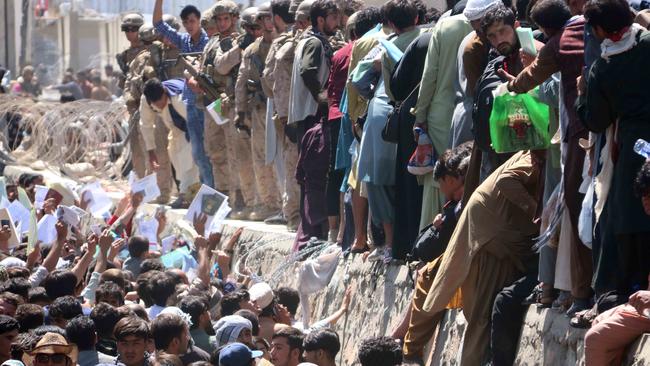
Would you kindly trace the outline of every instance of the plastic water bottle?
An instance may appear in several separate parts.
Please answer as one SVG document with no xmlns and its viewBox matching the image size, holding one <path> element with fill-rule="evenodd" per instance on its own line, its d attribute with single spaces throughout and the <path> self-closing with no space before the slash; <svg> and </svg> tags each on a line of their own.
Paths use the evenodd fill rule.
<svg viewBox="0 0 650 366">
<path fill-rule="evenodd" d="M 642 139 L 638 139 L 634 145 L 633 150 L 638 154 L 642 156 L 647 159 L 650 159 L 650 143 Z"/>
</svg>

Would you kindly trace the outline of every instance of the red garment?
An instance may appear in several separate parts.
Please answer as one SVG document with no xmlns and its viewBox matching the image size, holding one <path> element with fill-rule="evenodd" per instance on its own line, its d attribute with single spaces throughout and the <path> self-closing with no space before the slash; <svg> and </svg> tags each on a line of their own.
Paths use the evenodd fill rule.
<svg viewBox="0 0 650 366">
<path fill-rule="evenodd" d="M 133 218 L 131 218 L 127 224 L 126 222 L 124 233 L 117 233 L 123 237 L 125 237 L 124 234 L 126 234 L 126 237 L 130 237 L 132 232 L 132 228 Z M 118 216 L 114 215 L 112 215 L 107 224 L 110 226 L 114 224 L 119 218 Z"/>
<path fill-rule="evenodd" d="M 641 335 L 650 331 L 650 319 L 638 313 L 635 308 L 628 304 L 624 304 L 611 309 L 599 315 L 594 321 L 591 328 L 585 335 L 585 357 L 586 365 L 595 366 L 620 365 L 623 359 L 626 348 L 637 339 Z"/>
<path fill-rule="evenodd" d="M 557 58 L 562 76 L 563 95 L 565 105 L 569 118 L 569 124 L 567 128 L 567 137 L 585 137 L 586 133 L 586 129 L 579 119 L 574 105 L 577 98 L 577 77 L 581 75 L 584 67 L 584 29 L 586 22 L 584 17 L 580 17 L 567 24 L 560 35 Z"/>
<path fill-rule="evenodd" d="M 336 120 L 342 117 L 342 113 L 339 109 L 339 106 L 346 83 L 347 79 L 351 56 L 352 49 L 354 44 L 353 42 L 349 42 L 342 48 L 336 52 L 332 58 L 327 91 L 329 108 L 328 113 L 328 121 Z"/>
</svg>

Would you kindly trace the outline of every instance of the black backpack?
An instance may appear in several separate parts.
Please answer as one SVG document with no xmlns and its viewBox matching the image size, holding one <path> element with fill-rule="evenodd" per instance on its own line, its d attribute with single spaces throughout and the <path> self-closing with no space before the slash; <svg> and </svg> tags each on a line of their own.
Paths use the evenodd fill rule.
<svg viewBox="0 0 650 366">
<path fill-rule="evenodd" d="M 497 56 L 489 62 L 477 83 L 474 95 L 474 103 L 472 113 L 473 123 L 472 130 L 475 140 L 475 142 L 482 151 L 488 151 L 492 150 L 491 145 L 490 128 L 489 121 L 494 99 L 492 91 L 505 81 L 497 74 L 497 70 L 503 67 L 504 56 Z"/>
<path fill-rule="evenodd" d="M 443 223 L 439 229 L 435 228 L 432 223 L 420 231 L 411 252 L 407 257 L 407 262 L 420 261 L 429 262 L 443 254 L 455 229 L 457 223 L 456 210 L 456 204 L 449 202 L 443 208 Z"/>
</svg>

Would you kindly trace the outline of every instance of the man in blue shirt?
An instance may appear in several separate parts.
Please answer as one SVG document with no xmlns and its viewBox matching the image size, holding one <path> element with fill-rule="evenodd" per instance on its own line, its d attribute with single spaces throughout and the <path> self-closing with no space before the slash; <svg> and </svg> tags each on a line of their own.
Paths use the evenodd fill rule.
<svg viewBox="0 0 650 366">
<path fill-rule="evenodd" d="M 153 16 L 153 22 L 157 32 L 176 46 L 182 53 L 197 52 L 202 52 L 208 42 L 209 38 L 206 32 L 201 28 L 200 23 L 201 14 L 196 7 L 189 5 L 183 8 L 180 15 L 183 25 L 187 33 L 180 33 L 163 21 L 163 0 L 156 0 Z M 187 107 L 188 131 L 192 148 L 192 156 L 199 169 L 201 183 L 214 187 L 214 182 L 211 163 L 205 151 L 204 142 L 204 109 L 201 104 L 203 98 L 198 98 L 192 89 L 190 84 L 183 90 L 183 101 Z"/>
</svg>

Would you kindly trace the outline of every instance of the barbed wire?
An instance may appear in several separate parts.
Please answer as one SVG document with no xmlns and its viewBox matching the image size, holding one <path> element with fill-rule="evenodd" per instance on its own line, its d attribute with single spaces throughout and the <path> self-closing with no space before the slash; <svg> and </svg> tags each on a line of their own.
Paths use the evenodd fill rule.
<svg viewBox="0 0 650 366">
<path fill-rule="evenodd" d="M 249 262 L 250 259 L 256 259 L 261 260 L 268 258 L 268 254 L 274 252 L 269 250 L 272 247 L 277 248 L 279 243 L 286 242 L 287 238 L 279 238 L 271 240 L 261 239 L 239 244 L 243 248 L 240 252 L 239 257 L 235 264 L 233 271 L 236 276 L 242 276 L 243 278 L 256 277 L 260 277 L 254 274 L 248 275 L 241 272 L 242 268 L 253 268 Z M 315 244 L 309 245 L 301 250 L 289 254 L 272 272 L 268 271 L 269 274 L 263 276 L 264 281 L 271 285 L 276 284 L 289 269 L 299 262 L 302 262 L 308 259 L 317 257 L 329 247 L 337 244 L 327 242 L 319 243 Z M 259 252 L 264 252 L 263 256 L 252 255 Z M 263 241 L 264 243 L 260 245 L 255 245 Z M 254 266 L 256 269 L 260 266 Z M 279 252 L 278 255 L 283 255 Z"/>
<path fill-rule="evenodd" d="M 22 143 L 16 148 L 4 133 L 2 144 L 8 151 L 10 158 L 5 158 L 3 164 L 14 163 L 26 165 L 38 160 L 57 168 L 68 167 L 74 171 L 74 164 L 87 163 L 93 167 L 91 174 L 97 178 L 115 178 L 121 166 L 127 163 L 130 158 L 129 148 L 121 143 L 127 137 L 126 118 L 126 108 L 122 102 L 108 102 L 89 100 L 81 100 L 63 104 L 59 103 L 37 102 L 29 98 L 4 95 L 0 97 L 0 121 L 9 121 L 14 118 L 13 123 L 17 123 L 23 138 Z M 72 179 L 79 178 L 72 175 Z"/>
</svg>

